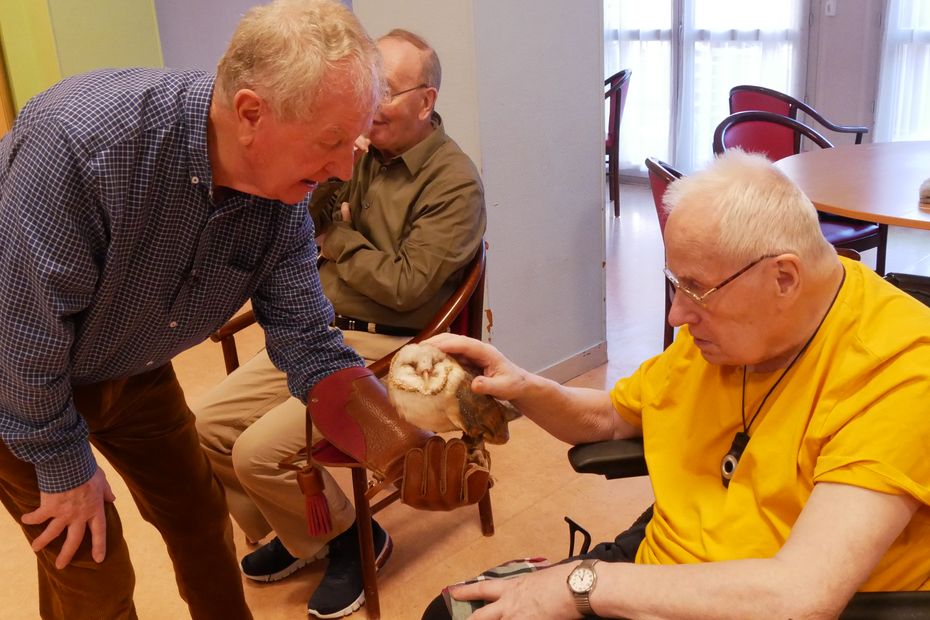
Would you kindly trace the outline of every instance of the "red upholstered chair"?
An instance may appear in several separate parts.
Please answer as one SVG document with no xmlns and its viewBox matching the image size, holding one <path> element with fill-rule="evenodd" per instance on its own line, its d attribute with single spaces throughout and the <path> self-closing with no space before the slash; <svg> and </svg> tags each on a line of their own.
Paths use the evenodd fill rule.
<svg viewBox="0 0 930 620">
<path fill-rule="evenodd" d="M 809 125 L 811 120 L 832 131 L 840 133 L 852 133 L 856 135 L 855 143 L 860 144 L 864 134 L 868 132 L 868 127 L 839 125 L 827 119 L 813 108 L 804 102 L 784 93 L 764 87 L 751 85 L 739 85 L 731 88 L 729 95 L 729 110 L 731 114 L 742 111 L 758 110 L 771 112 L 805 122 L 799 116 L 799 112 L 804 114 Z M 800 152 L 800 134 L 786 130 L 783 133 L 784 150 L 773 160 Z"/>
<path fill-rule="evenodd" d="M 369 480 L 368 472 L 362 465 L 323 440 L 312 447 L 314 462 L 327 467 L 347 467 L 351 469 L 356 520 L 359 534 L 367 617 L 374 620 L 380 618 L 380 605 L 377 587 L 376 568 L 371 520 L 372 515 L 399 499 L 401 493 L 391 485 L 381 481 Z M 467 266 L 461 283 L 433 318 L 410 342 L 418 342 L 446 331 L 481 339 L 482 331 L 486 258 L 485 244 L 483 239 L 478 250 Z M 228 373 L 239 366 L 234 334 L 255 321 L 253 313 L 249 312 L 232 320 L 210 337 L 222 345 Z M 477 504 L 482 532 L 486 536 L 494 535 L 494 522 L 489 491 Z M 368 366 L 376 376 L 382 377 L 387 374 L 394 351 Z M 289 469 L 301 469 L 297 464 L 306 460 L 306 454 L 302 453 L 284 460 L 280 466 Z M 372 505 L 373 500 L 384 493 L 388 494 Z"/>
<path fill-rule="evenodd" d="M 743 111 L 732 114 L 723 120 L 715 130 L 713 146 L 714 154 L 720 154 L 731 148 L 740 148 L 746 151 L 762 153 L 774 161 L 794 153 L 792 145 L 803 136 L 821 148 L 832 148 L 833 144 L 816 130 L 790 117 L 767 111 Z M 884 276 L 888 232 L 887 225 L 867 222 L 823 213 L 819 213 L 821 228 L 825 238 L 834 246 L 848 248 L 861 252 L 873 248 L 877 250 L 876 271 Z"/>
<path fill-rule="evenodd" d="M 608 127 L 605 143 L 605 148 L 609 196 L 614 205 L 614 211 L 615 217 L 619 217 L 619 158 L 618 154 L 619 138 L 619 129 L 625 105 L 631 73 L 631 69 L 623 69 L 605 80 L 605 99 L 609 100 Z"/>
<path fill-rule="evenodd" d="M 661 232 L 664 239 L 664 228 L 667 217 L 667 213 L 663 205 L 663 198 L 668 185 L 675 180 L 681 178 L 682 174 L 667 163 L 651 157 L 646 158 L 645 162 L 648 172 L 650 186 L 653 196 Z M 674 291 L 670 283 L 663 277 L 665 296 L 665 312 L 663 322 L 663 348 L 667 348 L 672 343 L 674 336 L 674 330 L 668 321 L 668 316 Z"/>
</svg>

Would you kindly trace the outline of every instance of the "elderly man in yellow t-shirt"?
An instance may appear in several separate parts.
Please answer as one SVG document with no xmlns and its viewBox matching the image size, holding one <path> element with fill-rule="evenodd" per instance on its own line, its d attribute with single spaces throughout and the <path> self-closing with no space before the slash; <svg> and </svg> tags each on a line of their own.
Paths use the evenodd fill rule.
<svg viewBox="0 0 930 620">
<path fill-rule="evenodd" d="M 665 199 L 670 212 L 665 232 L 667 277 L 677 290 L 668 321 L 681 328 L 674 345 L 607 391 L 564 387 L 518 368 L 489 345 L 445 334 L 433 343 L 485 369 L 473 389 L 512 401 L 527 416 L 553 435 L 571 444 L 642 435 L 655 498 L 654 512 L 629 551 L 630 535 L 597 547 L 587 556 L 514 579 L 484 581 L 452 589 L 454 599 L 489 601 L 475 617 L 519 617 L 541 608 L 551 618 L 575 618 L 582 614 L 616 617 L 708 618 L 835 618 L 856 590 L 930 590 L 930 414 L 930 310 L 859 263 L 840 258 L 822 237 L 812 203 L 765 158 L 736 151 L 719 158 L 710 168 L 672 184 Z M 443 617 L 446 612 L 438 599 L 424 617 Z"/>
</svg>

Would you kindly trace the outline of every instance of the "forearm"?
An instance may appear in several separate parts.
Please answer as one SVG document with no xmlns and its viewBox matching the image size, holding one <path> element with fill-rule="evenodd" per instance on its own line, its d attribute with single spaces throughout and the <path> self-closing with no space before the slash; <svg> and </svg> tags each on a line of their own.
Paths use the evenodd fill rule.
<svg viewBox="0 0 930 620">
<path fill-rule="evenodd" d="M 773 558 L 672 566 L 653 566 L 602 562 L 597 565 L 598 585 L 591 597 L 593 610 L 605 617 L 682 619 L 769 619 L 787 618 L 797 619 L 835 618 L 843 606 L 829 605 L 830 593 L 820 592 L 817 583 L 811 583 L 812 576 L 799 571 L 792 571 L 785 563 Z"/>
<path fill-rule="evenodd" d="M 525 371 L 519 396 L 511 401 L 523 414 L 555 437 L 572 445 L 581 443 L 635 436 L 638 432 L 623 420 L 612 407 L 608 391 L 568 387 Z"/>
<path fill-rule="evenodd" d="M 414 203 L 386 220 L 365 220 L 362 213 L 350 225 L 338 224 L 333 226 L 324 243 L 324 254 L 334 262 L 339 279 L 352 289 L 381 305 L 398 312 L 407 312 L 419 308 L 436 296 L 450 277 L 464 267 L 475 254 L 485 228 L 484 203 L 477 184 L 454 185 L 456 192 L 444 185 L 442 190 L 428 185 L 418 194 Z"/>
<path fill-rule="evenodd" d="M 835 618 L 858 588 L 864 583 L 919 507 L 919 502 L 910 496 L 886 494 L 841 484 L 816 484 L 788 539 L 775 556 L 768 559 L 753 559 L 667 566 L 598 563 L 599 584 L 592 595 L 593 608 L 602 615 L 635 618 Z"/>
<path fill-rule="evenodd" d="M 290 392 L 302 401 L 308 392 L 319 380 L 337 370 L 353 366 L 359 366 L 364 363 L 353 350 L 344 343 L 339 332 L 328 327 L 334 317 L 332 307 L 323 294 L 318 272 L 309 259 L 315 252 L 313 245 L 304 240 L 307 245 L 298 248 L 276 266 L 272 274 L 260 287 L 252 299 L 255 316 L 265 332 L 267 351 L 274 365 L 287 374 Z"/>
</svg>

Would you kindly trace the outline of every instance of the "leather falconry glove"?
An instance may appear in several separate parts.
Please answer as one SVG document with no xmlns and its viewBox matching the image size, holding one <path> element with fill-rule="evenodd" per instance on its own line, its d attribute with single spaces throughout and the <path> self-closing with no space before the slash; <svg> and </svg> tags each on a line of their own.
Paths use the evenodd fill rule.
<svg viewBox="0 0 930 620">
<path fill-rule="evenodd" d="M 418 509 L 447 511 L 480 501 L 488 491 L 490 480 L 489 469 L 468 461 L 468 448 L 462 439 L 455 438 L 445 442 L 441 436 L 432 436 L 424 447 L 411 449 L 406 455 L 401 493 L 401 501 Z"/>
</svg>

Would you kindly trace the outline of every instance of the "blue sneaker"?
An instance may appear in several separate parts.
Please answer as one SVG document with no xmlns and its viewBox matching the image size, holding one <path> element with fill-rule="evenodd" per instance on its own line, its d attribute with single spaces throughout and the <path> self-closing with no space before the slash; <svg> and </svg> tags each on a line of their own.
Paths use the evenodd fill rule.
<svg viewBox="0 0 930 620">
<path fill-rule="evenodd" d="M 316 557 L 308 559 L 296 558 L 289 553 L 278 537 L 274 537 L 271 541 L 243 557 L 241 561 L 241 570 L 246 577 L 253 580 L 263 582 L 271 582 L 280 580 L 292 574 L 312 561 L 326 556 L 326 546 Z"/>
<path fill-rule="evenodd" d="M 329 546 L 329 564 L 321 582 L 308 601 L 308 614 L 324 619 L 339 618 L 350 614 L 359 609 L 365 602 L 357 527 L 354 523 L 349 529 L 330 541 Z M 372 518 L 372 525 L 377 569 L 381 568 L 391 555 L 393 544 L 389 534 Z"/>
</svg>

